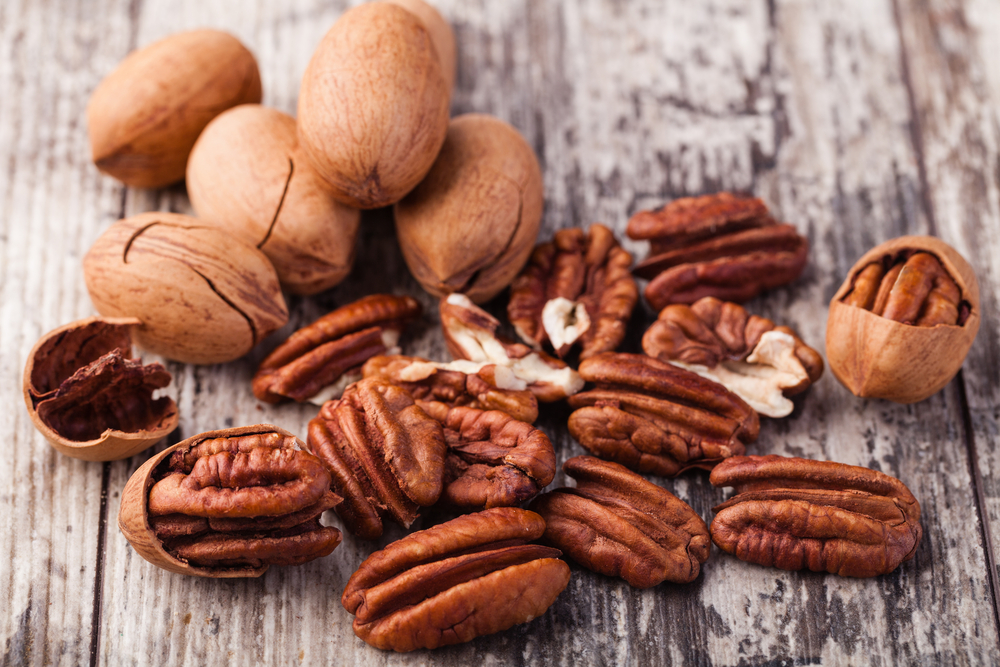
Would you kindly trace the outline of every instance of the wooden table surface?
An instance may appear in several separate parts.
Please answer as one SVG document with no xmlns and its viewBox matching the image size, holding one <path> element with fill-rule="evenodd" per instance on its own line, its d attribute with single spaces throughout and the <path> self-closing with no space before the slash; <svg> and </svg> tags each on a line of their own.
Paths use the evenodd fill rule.
<svg viewBox="0 0 1000 667">
<path fill-rule="evenodd" d="M 120 493 L 130 475 L 152 451 L 115 463 L 85 463 L 61 456 L 35 431 L 22 404 L 21 376 L 28 352 L 43 332 L 94 313 L 82 280 L 81 257 L 100 233 L 118 218 L 150 210 L 191 211 L 183 185 L 160 191 L 134 190 L 98 173 L 90 159 L 84 111 L 91 91 L 130 50 L 177 31 L 208 25 L 233 32 L 255 53 L 262 71 L 265 104 L 294 114 L 301 75 L 316 44 L 348 3 L 344 0 L 282 1 L 2 0 L 0 14 L 0 385 L 4 465 L 0 466 L 0 650 L 3 665 L 439 664 L 614 665 L 996 664 L 1000 659 L 995 558 L 1000 538 L 1000 133 L 1000 4 L 994 0 L 438 0 L 458 37 L 459 65 L 452 112 L 490 112 L 514 124 L 535 148 L 544 170 L 546 203 L 541 240 L 559 228 L 605 222 L 622 234 L 631 213 L 679 196 L 729 189 L 751 190 L 810 239 L 810 262 L 799 281 L 753 300 L 748 309 L 794 327 L 806 342 L 823 351 L 828 302 L 850 266 L 871 246 L 900 234 L 936 234 L 970 260 L 981 284 L 983 325 L 962 370 L 942 392 L 911 407 L 853 397 L 828 371 L 784 420 L 765 419 L 751 452 L 797 455 L 877 468 L 904 481 L 921 503 L 925 535 L 914 558 L 890 574 L 865 581 L 747 565 L 715 549 L 696 582 L 641 591 L 574 566 L 570 584 L 547 614 L 523 626 L 445 650 L 399 655 L 377 651 L 357 639 L 339 599 L 346 580 L 366 554 L 403 534 L 392 529 L 377 546 L 348 536 L 332 555 L 299 568 L 274 568 L 257 581 L 204 580 L 165 573 L 136 556 L 116 527 Z M 407 353 L 447 360 L 433 302 L 409 275 L 395 242 L 390 214 L 365 213 L 355 270 L 344 284 L 315 298 L 290 298 L 291 323 L 243 360 L 209 368 L 167 362 L 182 420 L 168 443 L 211 429 L 271 421 L 303 436 L 314 406 L 262 406 L 250 393 L 249 380 L 261 356 L 294 328 L 367 292 L 392 291 L 420 297 L 428 312 L 404 346 Z M 706 521 L 724 494 L 697 471 L 675 479 L 654 479 L 691 504 Z M 566 433 L 564 408 L 545 409 L 539 425 L 553 438 L 559 462 L 584 452 Z M 632 321 L 626 349 L 634 351 L 653 314 L 647 307 Z M 629 242 L 626 247 L 642 258 L 647 246 Z"/>
</svg>

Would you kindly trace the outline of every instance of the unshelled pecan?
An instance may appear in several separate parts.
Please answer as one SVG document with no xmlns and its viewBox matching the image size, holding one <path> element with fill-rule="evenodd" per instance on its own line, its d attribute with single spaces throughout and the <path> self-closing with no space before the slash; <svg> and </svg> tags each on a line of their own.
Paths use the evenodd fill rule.
<svg viewBox="0 0 1000 667">
<path fill-rule="evenodd" d="M 789 283 L 800 275 L 807 261 L 808 243 L 791 225 L 779 223 L 769 215 L 766 205 L 759 199 L 723 192 L 704 196 L 678 199 L 655 210 L 638 212 L 630 219 L 627 232 L 630 238 L 651 240 L 651 255 L 633 270 L 636 275 L 651 280 L 644 295 L 657 312 L 671 303 L 692 303 L 705 296 L 740 302 L 746 301 L 765 290 Z"/>
<path fill-rule="evenodd" d="M 295 436 L 267 424 L 205 433 L 182 442 L 152 458 L 135 473 L 125 487 L 119 518 L 119 527 L 143 558 L 171 571 L 210 577 L 259 576 L 270 565 L 298 565 L 331 553 L 341 540 L 340 530 L 320 525 L 319 516 L 342 500 L 330 490 L 330 475 L 320 460 L 302 449 Z"/>
<path fill-rule="evenodd" d="M 922 535 L 919 504 L 905 485 L 897 479 L 870 469 L 838 463 L 769 455 L 732 458 L 715 467 L 709 479 L 714 486 L 735 486 L 736 496 L 714 509 L 717 513 L 710 528 L 713 541 L 720 548 L 744 561 L 789 570 L 805 569 L 855 577 L 869 577 L 891 572 L 902 562 L 913 557 Z"/>
<path fill-rule="evenodd" d="M 321 459 L 331 473 L 333 491 L 345 499 L 336 509 L 348 531 L 362 538 L 375 539 L 383 533 L 382 518 L 387 517 L 408 528 L 415 519 L 419 508 L 434 504 L 440 496 L 443 482 L 446 445 L 441 425 L 422 410 L 406 390 L 374 376 L 348 386 L 341 399 L 327 402 L 308 426 L 308 448 Z"/>
<path fill-rule="evenodd" d="M 592 453 L 601 458 L 614 461 L 636 471 L 672 476 L 694 467 L 709 469 L 724 458 L 743 454 L 746 444 L 755 440 L 759 430 L 759 420 L 756 412 L 741 399 L 721 385 L 689 371 L 644 355 L 604 353 L 583 361 L 579 368 L 582 378 L 596 385 L 593 389 L 571 396 L 568 403 L 576 409 L 570 416 L 568 425 L 571 435 Z"/>
<path fill-rule="evenodd" d="M 538 514 L 515 508 L 497 508 L 463 516 L 407 536 L 370 555 L 348 581 L 341 601 L 346 610 L 356 616 L 353 625 L 356 635 L 376 648 L 407 651 L 465 642 L 479 636 L 495 633 L 529 621 L 544 613 L 568 584 L 570 571 L 557 549 L 529 543 L 544 534 L 545 522 Z"/>
<path fill-rule="evenodd" d="M 610 576 L 620 577 L 636 588 L 648 588 L 666 581 L 685 583 L 695 580 L 709 555 L 710 543 L 708 527 L 692 508 L 668 491 L 615 463 L 579 455 L 566 461 L 563 471 L 578 481 L 575 488 L 560 488 L 538 497 L 530 507 L 547 521 L 543 540 L 555 546 L 586 568 Z"/>
<path fill-rule="evenodd" d="M 627 322 L 638 298 L 638 289 L 629 269 L 632 262 L 632 255 L 621 248 L 610 229 L 600 224 L 593 224 L 587 234 L 576 228 L 559 230 L 552 241 L 536 246 L 527 264 L 511 285 L 511 294 L 507 309 L 508 317 L 521 339 L 538 350 L 547 341 L 559 357 L 565 357 L 577 341 L 581 343 L 580 359 L 584 359 L 598 353 L 616 349 L 624 337 Z"/>
<path fill-rule="evenodd" d="M 782 417 L 790 414 L 794 406 L 786 397 L 802 392 L 822 376 L 824 365 L 819 353 L 805 344 L 790 327 L 776 326 L 771 320 L 750 314 L 740 305 L 706 296 L 691 305 L 675 304 L 665 307 L 654 324 L 643 334 L 642 349 L 649 355 L 685 368 L 724 385 L 742 398 L 759 413 L 772 417 Z"/>
<path fill-rule="evenodd" d="M 360 378 L 360 367 L 370 357 L 394 351 L 402 328 L 421 314 L 421 305 L 411 297 L 376 293 L 335 310 L 296 332 L 264 359 L 252 381 L 253 394 L 260 400 L 273 404 L 289 397 L 297 401 L 311 400 L 320 404 L 331 398 L 339 397 L 348 384 Z"/>
</svg>

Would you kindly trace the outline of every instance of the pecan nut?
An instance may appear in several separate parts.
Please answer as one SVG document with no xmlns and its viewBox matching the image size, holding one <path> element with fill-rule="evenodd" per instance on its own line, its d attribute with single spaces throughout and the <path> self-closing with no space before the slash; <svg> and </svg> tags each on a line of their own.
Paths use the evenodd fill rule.
<svg viewBox="0 0 1000 667">
<path fill-rule="evenodd" d="M 822 375 L 824 364 L 818 352 L 808 346 L 788 327 L 777 327 L 771 320 L 750 314 L 740 305 L 706 296 L 691 305 L 675 304 L 665 307 L 656 321 L 643 336 L 642 347 L 648 355 L 692 371 L 722 384 L 742 398 L 759 413 L 772 417 L 782 417 L 790 414 L 794 406 L 787 397 L 804 391 Z"/>
<path fill-rule="evenodd" d="M 347 385 L 361 378 L 360 367 L 368 358 L 394 350 L 403 327 L 421 315 L 421 305 L 411 297 L 376 293 L 335 310 L 296 332 L 264 359 L 252 380 L 253 393 L 261 402 L 276 403 L 287 398 L 302 401 L 309 400 L 321 405 L 327 400 L 340 396 Z"/>
<path fill-rule="evenodd" d="M 674 477 L 689 468 L 710 469 L 723 458 L 743 454 L 746 444 L 755 440 L 759 430 L 759 419 L 756 412 L 740 398 L 721 385 L 691 372 L 647 356 L 621 353 L 604 353 L 581 362 L 580 374 L 586 381 L 594 383 L 596 387 L 568 398 L 570 406 L 577 409 L 569 416 L 568 427 L 571 435 L 590 452 L 601 458 L 619 463 L 634 471 Z"/>
<path fill-rule="evenodd" d="M 578 563 L 595 572 L 624 579 L 633 587 L 648 588 L 666 581 L 685 584 L 697 578 L 701 566 L 709 556 L 710 544 L 708 527 L 692 508 L 668 491 L 617 464 L 586 456 L 577 456 L 566 461 L 563 471 L 578 481 L 576 488 L 560 488 L 537 498 L 530 507 L 546 520 L 545 541 L 557 547 Z"/>
<path fill-rule="evenodd" d="M 121 531 L 143 558 L 169 571 L 215 578 L 260 576 L 271 565 L 299 565 L 332 552 L 342 539 L 339 529 L 321 526 L 319 516 L 342 500 L 330 490 L 330 476 L 321 461 L 301 448 L 301 442 L 287 432 L 267 424 L 202 433 L 169 448 L 147 461 L 130 479 L 124 491 L 118 520 Z"/>
<path fill-rule="evenodd" d="M 766 205 L 759 199 L 724 192 L 705 196 L 678 199 L 655 210 L 638 212 L 630 219 L 627 232 L 630 238 L 651 240 L 650 256 L 634 268 L 635 275 L 651 280 L 644 293 L 651 306 L 658 311 L 672 303 L 692 303 L 705 296 L 740 302 L 749 300 L 761 292 L 794 281 L 801 273 L 807 260 L 808 242 L 790 225 L 778 222 L 769 215 Z"/>
<path fill-rule="evenodd" d="M 452 407 L 464 406 L 484 410 L 499 410 L 518 420 L 533 423 L 538 417 L 537 399 L 527 390 L 524 382 L 516 378 L 508 367 L 492 364 L 479 367 L 473 374 L 460 370 L 466 362 L 437 363 L 418 358 L 399 355 L 380 356 L 369 359 L 362 368 L 362 376 L 367 377 L 379 377 L 404 388 L 411 394 L 419 405 L 426 410 L 425 403 L 432 401 L 442 402 Z"/>
<path fill-rule="evenodd" d="M 426 530 L 415 532 L 370 555 L 350 578 L 342 597 L 342 605 L 355 616 L 353 627 L 357 636 L 374 647 L 402 652 L 465 642 L 479 636 L 496 633 L 544 614 L 569 582 L 570 571 L 557 549 L 528 543 L 544 534 L 545 522 L 538 514 L 515 508 L 497 508 L 459 517 Z"/>
<path fill-rule="evenodd" d="M 331 489 L 345 499 L 336 509 L 349 532 L 365 539 L 375 539 L 382 534 L 384 516 L 408 528 L 415 519 L 419 508 L 434 505 L 442 491 L 446 445 L 441 425 L 422 410 L 405 389 L 375 377 L 362 380 L 348 387 L 341 399 L 327 402 L 309 424 L 307 444 L 310 450 L 324 462 L 331 474 Z"/>
<path fill-rule="evenodd" d="M 548 341 L 560 358 L 565 357 L 577 342 L 581 343 L 580 359 L 584 359 L 599 353 L 616 349 L 624 337 L 627 323 L 638 298 L 638 289 L 629 269 L 632 262 L 632 255 L 621 248 L 610 229 L 600 224 L 593 224 L 586 236 L 581 229 L 564 229 L 556 232 L 553 241 L 536 246 L 527 264 L 511 285 L 511 294 L 507 309 L 508 317 L 522 340 L 537 349 Z"/>
<path fill-rule="evenodd" d="M 853 577 L 870 577 L 891 572 L 901 563 L 913 557 L 922 535 L 919 504 L 903 482 L 877 471 L 839 463 L 769 455 L 732 458 L 715 467 L 709 479 L 714 486 L 735 486 L 736 495 L 715 509 L 716 515 L 710 527 L 712 539 L 718 547 L 742 560 L 788 570 L 806 569 Z"/>
</svg>

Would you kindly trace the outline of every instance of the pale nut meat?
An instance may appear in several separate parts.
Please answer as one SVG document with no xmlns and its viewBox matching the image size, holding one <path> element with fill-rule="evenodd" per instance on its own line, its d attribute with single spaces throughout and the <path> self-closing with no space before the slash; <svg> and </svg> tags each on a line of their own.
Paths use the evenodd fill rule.
<svg viewBox="0 0 1000 667">
<path fill-rule="evenodd" d="M 451 26 L 438 10 L 422 0 L 386 0 L 409 11 L 422 21 L 430 34 L 431 40 L 442 66 L 442 72 L 445 78 L 448 91 L 453 91 L 457 64 L 457 53 L 455 36 Z"/>
<path fill-rule="evenodd" d="M 826 337 L 827 360 L 834 375 L 855 395 L 870 398 L 882 398 L 906 404 L 924 400 L 946 386 L 959 370 L 977 334 L 981 320 L 979 286 L 971 267 L 957 251 L 939 239 L 927 236 L 906 236 L 891 240 L 872 249 L 857 261 L 830 303 Z"/>
<path fill-rule="evenodd" d="M 792 412 L 794 405 L 788 398 L 805 390 L 822 375 L 824 364 L 820 354 L 809 347 L 789 327 L 777 326 L 771 320 L 750 314 L 741 305 L 705 296 L 690 306 L 679 304 L 669 305 L 661 311 L 658 320 L 643 334 L 642 347 L 648 355 L 692 371 L 722 384 L 742 398 L 759 413 L 771 417 L 784 417 Z"/>
<path fill-rule="evenodd" d="M 264 252 L 273 265 L 283 286 L 294 294 L 311 295 L 335 286 L 347 276 L 353 266 L 360 211 L 338 203 L 299 148 L 295 119 L 282 112 L 253 104 L 231 108 L 211 121 L 199 137 L 188 160 L 186 184 L 191 203 L 198 218 L 212 223 Z"/>
<path fill-rule="evenodd" d="M 343 14 L 320 42 L 303 75 L 298 105 L 299 139 L 304 151 L 321 177 L 328 183 L 335 198 L 350 206 L 367 209 L 382 207 L 398 202 L 424 178 L 442 147 L 448 127 L 449 87 L 429 29 L 419 17 L 404 8 L 387 2 L 371 2 L 354 7 Z"/>
<path fill-rule="evenodd" d="M 494 117 L 481 114 L 465 114 L 452 119 L 441 151 L 426 178 L 395 207 L 396 230 L 404 258 L 412 274 L 429 293 L 440 298 L 457 292 L 465 294 L 476 303 L 484 303 L 510 284 L 531 254 L 540 226 L 543 207 L 542 172 L 532 148 L 514 127 Z"/>
<path fill-rule="evenodd" d="M 188 156 L 199 134 L 214 117 L 229 108 L 246 103 L 260 103 L 262 94 L 260 76 L 254 56 L 233 36 L 222 31 L 204 29 L 175 34 L 129 54 L 94 90 L 87 107 L 87 121 L 93 160 L 99 170 L 133 187 L 152 188 L 162 187 L 183 179 Z"/>
<path fill-rule="evenodd" d="M 96 309 L 107 317 L 136 317 L 142 323 L 133 330 L 133 339 L 142 348 L 176 361 L 199 364 L 221 363 L 238 358 L 287 321 L 287 311 L 274 268 L 263 253 L 211 225 L 188 216 L 162 212 L 144 213 L 116 222 L 100 236 L 82 260 L 86 286 Z"/>
<path fill-rule="evenodd" d="M 72 457 L 92 461 L 107 461 L 127 458 L 150 447 L 174 430 L 178 423 L 178 408 L 172 398 L 165 396 L 154 398 L 155 393 L 169 385 L 172 377 L 160 363 L 143 365 L 141 360 L 132 358 L 131 330 L 141 323 L 134 318 L 88 318 L 61 327 L 48 333 L 37 342 L 28 357 L 23 384 L 25 403 L 33 423 L 58 452 Z"/>
</svg>

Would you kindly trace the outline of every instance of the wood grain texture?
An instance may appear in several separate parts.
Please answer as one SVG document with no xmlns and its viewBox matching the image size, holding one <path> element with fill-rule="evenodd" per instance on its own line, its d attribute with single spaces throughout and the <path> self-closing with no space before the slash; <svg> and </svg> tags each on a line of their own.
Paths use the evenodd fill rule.
<svg viewBox="0 0 1000 667">
<path fill-rule="evenodd" d="M 162 191 L 126 190 L 91 165 L 83 111 L 90 92 L 130 49 L 180 30 L 208 26 L 232 31 L 256 54 L 261 69 L 265 104 L 294 114 L 299 80 L 317 43 L 348 2 L 112 1 L 49 4 L 24 1 L 0 5 L 0 210 L 0 393 L 14 408 L 0 412 L 11 455 L 0 475 L 0 557 L 11 565 L 0 570 L 0 664 L 86 664 L 129 664 L 635 664 L 964 664 L 1000 662 L 1000 645 L 987 546 L 1000 550 L 1000 427 L 1000 314 L 1000 135 L 995 110 L 1000 99 L 1000 67 L 990 50 L 1000 36 L 1000 6 L 990 0 L 716 0 L 696 4 L 655 0 L 437 1 L 457 32 L 458 72 L 451 112 L 486 111 L 515 124 L 537 151 L 545 174 L 546 207 L 541 240 L 560 228 L 603 221 L 622 235 L 629 214 L 674 197 L 724 189 L 751 190 L 810 239 L 810 263 L 800 281 L 751 301 L 747 309 L 793 327 L 807 343 L 822 350 L 827 304 L 852 263 L 871 246 L 902 233 L 937 233 L 969 258 L 981 282 L 984 321 L 964 371 L 943 392 L 913 407 L 854 398 L 827 372 L 785 420 L 765 420 L 752 452 L 808 456 L 875 468 L 904 480 L 921 503 L 925 536 L 914 559 L 883 578 L 860 580 L 759 568 L 714 551 L 694 584 L 641 591 L 574 566 L 569 586 L 548 613 L 526 625 L 461 646 L 403 656 L 376 651 L 355 638 L 339 599 L 347 579 L 369 552 L 404 534 L 395 526 L 375 545 L 348 536 L 330 557 L 296 568 L 274 568 L 258 581 L 210 581 L 167 574 L 140 559 L 115 527 L 120 491 L 147 455 L 111 464 L 87 464 L 60 457 L 36 434 L 20 404 L 20 374 L 28 351 L 42 332 L 93 312 L 81 280 L 80 259 L 93 240 L 116 218 L 149 210 L 192 212 L 182 185 Z M 346 283 L 317 297 L 289 299 L 291 322 L 243 360 L 220 366 L 196 367 L 168 362 L 182 426 L 163 446 L 206 430 L 268 421 L 303 436 L 316 407 L 259 404 L 248 385 L 258 361 L 292 330 L 364 294 L 385 290 L 420 298 L 427 313 L 403 342 L 405 353 L 447 360 L 434 303 L 407 273 L 386 210 L 363 216 L 356 269 Z M 659 482 L 690 503 L 704 519 L 726 495 L 698 473 Z M 552 436 L 560 462 L 584 451 L 565 432 L 566 408 L 548 406 L 537 424 Z M 646 308 L 632 321 L 625 347 L 633 352 L 654 314 Z M 625 246 L 642 258 L 647 245 L 626 240 Z M 432 511 L 416 527 L 445 518 Z M 502 316 L 500 299 L 488 307 Z"/>
</svg>

